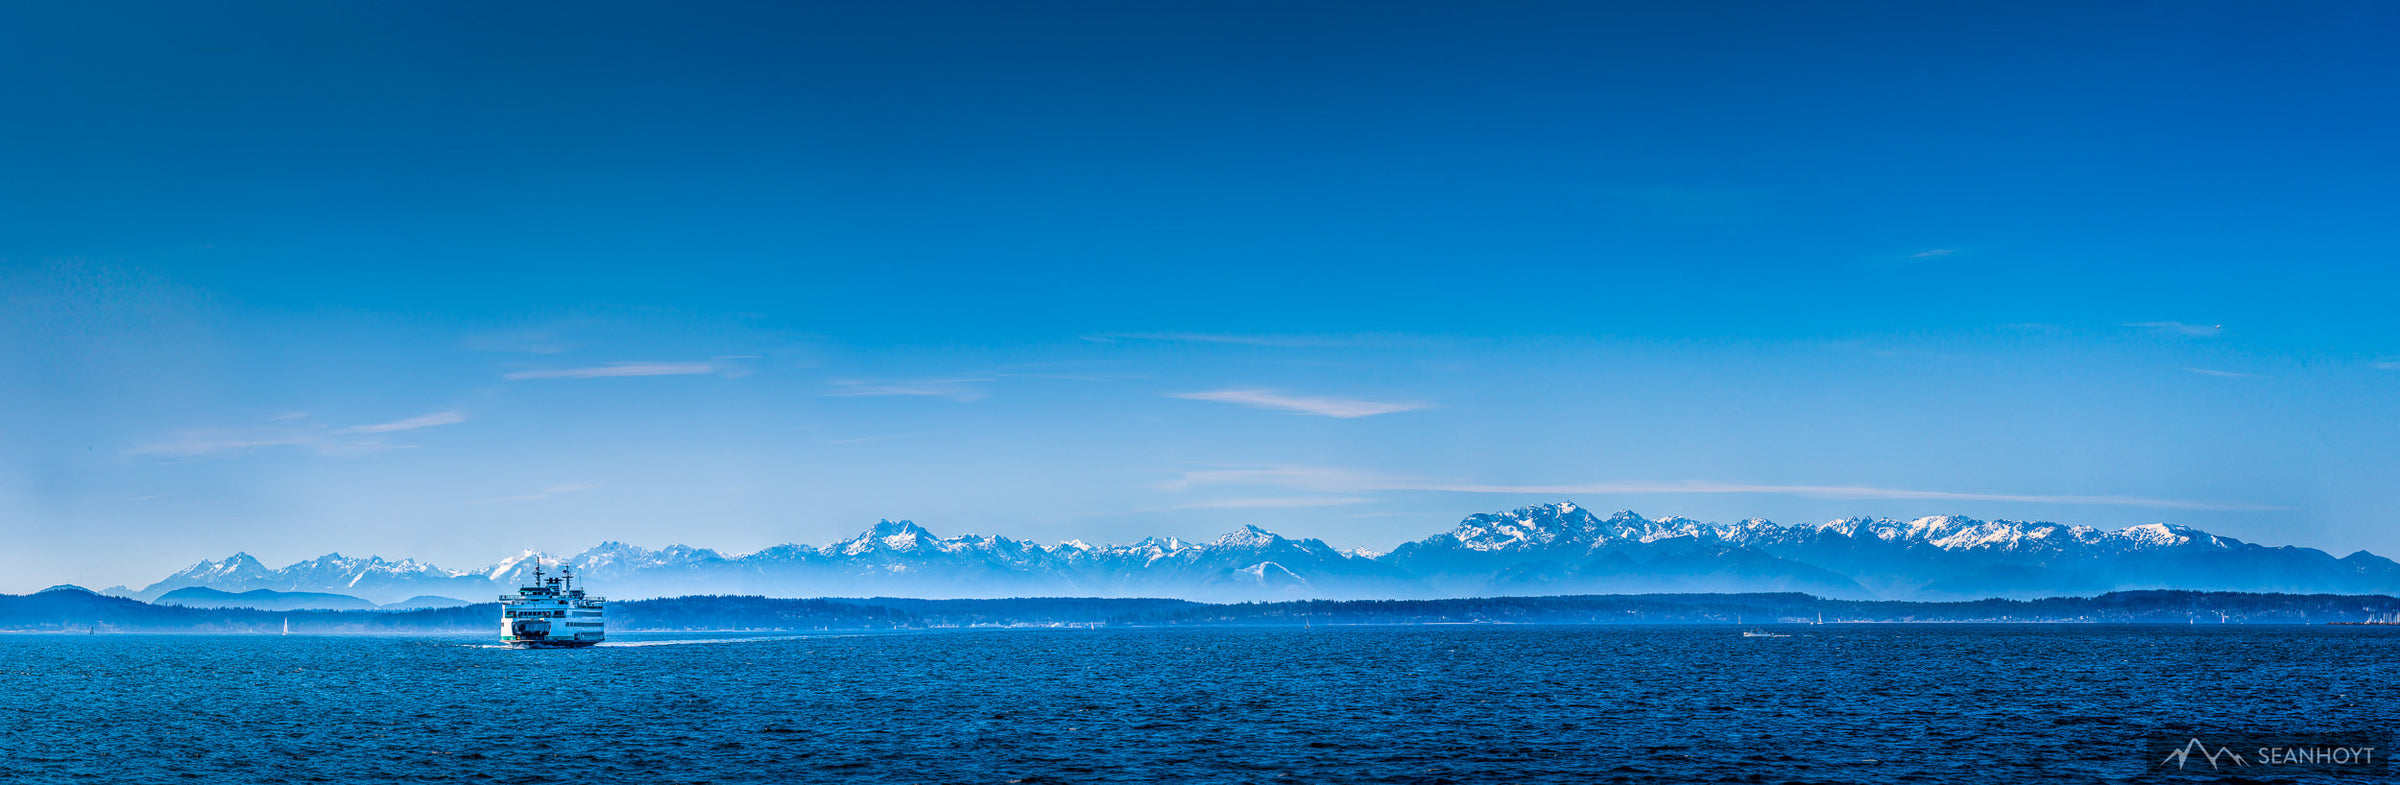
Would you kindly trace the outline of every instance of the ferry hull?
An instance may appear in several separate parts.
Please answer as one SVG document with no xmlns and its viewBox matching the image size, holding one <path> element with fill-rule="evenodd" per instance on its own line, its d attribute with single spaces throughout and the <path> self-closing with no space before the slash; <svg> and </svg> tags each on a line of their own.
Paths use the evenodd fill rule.
<svg viewBox="0 0 2400 785">
<path fill-rule="evenodd" d="M 562 648 L 581 648 L 594 646 L 602 642 L 598 640 L 510 640 L 503 643 L 508 646 L 514 648 L 537 649 Z"/>
</svg>

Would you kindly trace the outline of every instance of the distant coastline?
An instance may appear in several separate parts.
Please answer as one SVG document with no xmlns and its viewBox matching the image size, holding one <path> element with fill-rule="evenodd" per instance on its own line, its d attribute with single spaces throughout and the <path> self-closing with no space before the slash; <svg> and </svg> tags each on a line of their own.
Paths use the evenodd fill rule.
<svg viewBox="0 0 2400 785">
<path fill-rule="evenodd" d="M 612 606 L 613 623 L 623 631 L 752 630 L 756 631 L 877 630 L 984 627 L 1411 625 L 1416 624 L 1725 624 L 2014 623 L 2234 625 L 2245 624 L 2314 625 L 2359 621 L 2400 611 L 2400 598 L 2383 595 L 2292 594 L 2155 590 L 2029 600 L 1995 599 L 1950 602 L 1828 599 L 1797 593 L 1590 595 L 1409 600 L 1312 600 L 1220 604 L 1171 599 L 1081 598 L 944 599 L 872 598 L 773 598 L 750 596 L 690 596 L 620 602 Z M 289 627 L 299 633 L 467 633 L 496 629 L 496 604 L 409 610 L 295 610 L 157 605 L 65 587 L 28 595 L 0 595 L 0 632 L 166 632 L 271 633 Z"/>
</svg>

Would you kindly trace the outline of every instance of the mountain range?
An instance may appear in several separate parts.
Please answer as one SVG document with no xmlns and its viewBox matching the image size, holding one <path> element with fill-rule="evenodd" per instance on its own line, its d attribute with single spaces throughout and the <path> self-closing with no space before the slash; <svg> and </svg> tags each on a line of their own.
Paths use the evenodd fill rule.
<svg viewBox="0 0 2400 785">
<path fill-rule="evenodd" d="M 2139 589 L 2358 594 L 2400 594 L 2400 564 L 2362 551 L 2338 558 L 2313 548 L 2263 546 L 2174 525 L 2152 524 L 2114 530 L 2072 525 L 1941 516 L 1910 520 L 1846 518 L 1815 525 L 1783 525 L 1756 518 L 1723 525 L 1676 517 L 1649 519 L 1629 511 L 1603 516 L 1568 502 L 1467 516 L 1454 530 L 1404 544 L 1386 554 L 1339 550 L 1318 539 L 1291 539 L 1250 525 L 1206 543 L 1153 537 L 1128 545 L 1092 546 L 1076 540 L 1049 546 L 985 534 L 942 538 L 909 521 L 883 521 L 855 537 L 821 547 L 786 544 L 734 556 L 678 544 L 657 551 L 612 541 L 566 557 L 528 551 L 471 572 L 420 563 L 330 554 L 272 570 L 245 553 L 194 565 L 137 591 L 115 586 L 106 593 L 149 601 L 186 588 L 339 594 L 385 605 L 439 596 L 484 601 L 521 583 L 534 566 L 571 565 L 596 592 L 624 599 L 702 594 L 980 598 L 1047 596 L 1156 597 L 1208 601 L 1419 598 L 1670 592 L 1801 592 L 1829 598 L 1927 600 L 2064 596 Z"/>
<path fill-rule="evenodd" d="M 422 595 L 382 605 L 349 595 L 317 592 L 282 592 L 266 589 L 257 589 L 236 593 L 203 586 L 189 586 L 166 592 L 153 600 L 153 604 L 205 608 L 246 608 L 262 610 L 414 610 L 457 607 L 472 604 L 460 599 Z"/>
</svg>

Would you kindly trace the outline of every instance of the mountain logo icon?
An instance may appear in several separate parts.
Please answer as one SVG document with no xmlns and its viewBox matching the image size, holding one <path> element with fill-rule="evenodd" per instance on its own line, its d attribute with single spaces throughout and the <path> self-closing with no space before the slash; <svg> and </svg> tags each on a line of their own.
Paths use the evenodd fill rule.
<svg viewBox="0 0 2400 785">
<path fill-rule="evenodd" d="M 2185 769 L 2191 757 L 2201 757 L 2214 771 L 2219 769 L 2221 760 L 2233 766 L 2247 766 L 2247 761 L 2229 747 L 2219 747 L 2212 751 L 2207 745 L 2197 738 L 2191 738 L 2185 745 L 2169 753 L 2160 763 L 2161 767 L 2170 762 L 2174 763 L 2177 769 Z"/>
</svg>

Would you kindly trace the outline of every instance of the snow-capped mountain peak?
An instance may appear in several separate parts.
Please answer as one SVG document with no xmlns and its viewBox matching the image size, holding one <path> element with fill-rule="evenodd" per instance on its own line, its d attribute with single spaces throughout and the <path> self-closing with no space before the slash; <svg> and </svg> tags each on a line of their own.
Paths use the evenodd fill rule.
<svg viewBox="0 0 2400 785">
<path fill-rule="evenodd" d="M 1242 529 L 1227 533 L 1213 543 L 1213 547 L 1224 548 L 1258 548 L 1267 547 L 1284 540 L 1283 537 L 1254 525 L 1245 525 Z"/>
<path fill-rule="evenodd" d="M 2160 523 L 2152 523 L 2133 526 L 2111 533 L 2115 537 L 2140 546 L 2162 548 L 2197 543 L 2220 547 L 2226 545 L 2223 538 L 2184 526 Z"/>
<path fill-rule="evenodd" d="M 719 560 L 725 558 L 713 549 L 694 548 L 680 543 L 656 551 L 616 541 L 607 541 L 565 560 L 578 571 L 590 576 L 627 574 L 638 570 L 677 567 Z"/>
<path fill-rule="evenodd" d="M 594 546 L 572 557 L 571 562 L 585 571 L 595 571 L 627 565 L 642 564 L 654 561 L 657 554 L 647 549 L 618 541 L 610 540 Z"/>
<path fill-rule="evenodd" d="M 657 556 L 662 564 L 679 564 L 723 558 L 720 554 L 712 549 L 696 548 L 682 544 L 673 544 L 657 552 Z"/>
<path fill-rule="evenodd" d="M 1587 543 L 1602 535 L 1603 531 L 1619 528 L 1640 517 L 1629 512 L 1621 512 L 1603 521 L 1571 502 L 1521 508 L 1513 511 L 1472 515 L 1465 518 L 1451 534 L 1461 545 L 1471 550 L 1496 551 L 1550 546 L 1565 543 Z"/>
<path fill-rule="evenodd" d="M 911 552 L 938 547 L 941 540 L 912 521 L 880 520 L 876 525 L 856 537 L 827 547 L 828 553 L 855 556 L 875 551 L 892 552 Z"/>
<path fill-rule="evenodd" d="M 547 569 L 563 563 L 559 558 L 533 549 L 528 549 L 497 563 L 481 573 L 488 579 L 497 582 L 515 579 L 520 572 L 528 571 L 536 564 Z"/>
<path fill-rule="evenodd" d="M 1876 542 L 1949 551 L 2046 551 L 2099 547 L 2137 550 L 2200 543 L 2223 548 L 2233 541 L 2180 526 L 2153 524 L 2109 532 L 2086 526 L 2002 520 L 1984 521 L 1958 515 L 1927 516 L 1905 521 L 1883 518 L 1842 518 L 1811 526 L 1787 527 L 1762 518 L 1750 518 L 1731 524 L 1717 524 L 1679 517 L 1648 519 L 1628 509 L 1602 519 L 1568 502 L 1467 516 L 1453 532 L 1428 539 L 1426 543 L 1449 541 L 1466 550 L 1491 552 L 1599 550 L 1626 544 L 1689 538 L 1696 542 L 1752 547 L 1766 547 L 1830 536 L 1857 542 Z"/>
<path fill-rule="evenodd" d="M 220 561 L 203 560 L 177 574 L 177 576 L 204 577 L 214 580 L 237 580 L 264 575 L 270 571 L 254 557 L 245 552 L 238 552 Z"/>
<path fill-rule="evenodd" d="M 1170 536 L 1162 538 L 1153 536 L 1147 537 L 1131 546 L 1122 546 L 1134 549 L 1174 552 L 1184 550 L 1195 546 L 1176 537 Z"/>
</svg>

